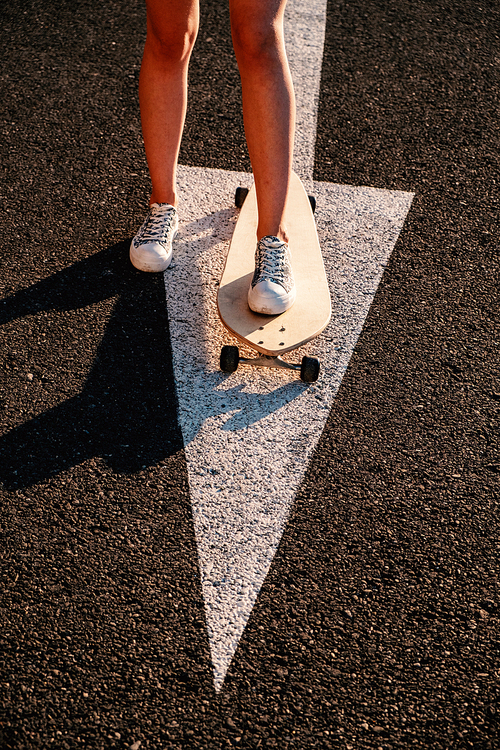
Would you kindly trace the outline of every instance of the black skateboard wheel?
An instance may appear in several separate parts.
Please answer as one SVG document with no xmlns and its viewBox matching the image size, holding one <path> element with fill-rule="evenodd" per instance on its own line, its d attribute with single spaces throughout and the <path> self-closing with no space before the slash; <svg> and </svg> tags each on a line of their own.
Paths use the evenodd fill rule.
<svg viewBox="0 0 500 750">
<path fill-rule="evenodd" d="M 239 352 L 238 347 L 234 346 L 227 346 L 227 345 L 222 348 L 220 358 L 220 367 L 223 372 L 227 373 L 231 373 L 236 371 L 238 367 L 239 361 Z"/>
<path fill-rule="evenodd" d="M 242 207 L 249 192 L 248 188 L 240 186 L 236 188 L 235 197 L 235 206 L 238 208 L 242 208 Z"/>
<path fill-rule="evenodd" d="M 318 358 L 312 357 L 304 356 L 301 363 L 301 374 L 300 374 L 302 381 L 308 383 L 312 383 L 318 380 L 320 369 L 320 363 Z"/>
<path fill-rule="evenodd" d="M 311 195 L 308 195 L 308 197 L 313 214 L 315 213 L 316 207 L 316 200 L 315 196 Z"/>
</svg>

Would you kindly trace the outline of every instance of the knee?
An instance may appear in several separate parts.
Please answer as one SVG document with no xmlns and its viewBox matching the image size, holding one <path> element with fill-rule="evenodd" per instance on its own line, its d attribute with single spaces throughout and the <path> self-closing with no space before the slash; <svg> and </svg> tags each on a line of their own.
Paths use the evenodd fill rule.
<svg viewBox="0 0 500 750">
<path fill-rule="evenodd" d="M 189 58 L 195 42 L 197 34 L 197 27 L 194 23 L 181 26 L 168 25 L 158 26 L 148 21 L 148 27 L 146 43 L 153 54 L 165 63 L 172 64 L 181 63 Z"/>
<path fill-rule="evenodd" d="M 280 44 L 280 32 L 274 23 L 268 23 L 258 18 L 252 19 L 247 19 L 231 18 L 231 27 L 234 50 L 240 66 L 267 67 L 278 55 Z"/>
</svg>

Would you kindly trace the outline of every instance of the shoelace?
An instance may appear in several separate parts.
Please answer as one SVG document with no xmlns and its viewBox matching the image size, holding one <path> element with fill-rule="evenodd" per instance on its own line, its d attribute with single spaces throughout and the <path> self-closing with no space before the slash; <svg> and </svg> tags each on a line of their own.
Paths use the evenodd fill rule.
<svg viewBox="0 0 500 750">
<path fill-rule="evenodd" d="M 277 238 L 263 238 L 257 245 L 255 273 L 252 282 L 252 286 L 266 280 L 280 284 L 288 293 L 293 285 L 293 280 L 292 273 L 287 246 Z"/>
<path fill-rule="evenodd" d="M 175 215 L 175 209 L 168 204 L 162 205 L 161 204 L 157 207 L 151 207 L 149 210 L 145 220 L 139 231 L 137 238 L 140 244 L 145 244 L 149 242 L 163 242 L 167 239 L 171 223 Z"/>
</svg>

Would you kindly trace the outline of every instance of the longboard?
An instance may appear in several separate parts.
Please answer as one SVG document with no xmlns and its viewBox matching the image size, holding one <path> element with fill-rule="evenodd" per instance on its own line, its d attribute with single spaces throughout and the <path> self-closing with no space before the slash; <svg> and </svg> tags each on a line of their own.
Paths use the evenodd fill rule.
<svg viewBox="0 0 500 750">
<path fill-rule="evenodd" d="M 281 355 L 302 346 L 320 334 L 328 324 L 331 316 L 330 296 L 313 213 L 314 199 L 310 199 L 297 175 L 293 172 L 285 213 L 285 221 L 289 234 L 289 243 L 296 289 L 296 301 L 290 309 L 279 315 L 272 316 L 253 313 L 248 306 L 247 295 L 254 271 L 254 260 L 257 238 L 256 234 L 258 213 L 255 186 L 248 191 L 243 187 L 236 190 L 236 205 L 242 207 L 234 231 L 217 295 L 218 312 L 224 326 L 242 343 L 258 352 L 262 356 L 252 359 L 239 357 L 238 347 L 224 346 L 221 353 L 221 369 L 226 372 L 234 372 L 240 363 L 251 364 L 263 367 L 279 367 L 300 370 L 302 379 L 309 383 L 317 379 L 319 372 L 319 361 L 312 357 L 305 357 L 299 365 L 291 364 L 281 359 Z"/>
</svg>

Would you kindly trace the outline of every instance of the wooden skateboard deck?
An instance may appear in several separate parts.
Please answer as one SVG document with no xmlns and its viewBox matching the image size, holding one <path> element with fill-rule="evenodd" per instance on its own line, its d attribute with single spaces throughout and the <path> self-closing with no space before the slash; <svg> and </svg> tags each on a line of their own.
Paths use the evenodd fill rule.
<svg viewBox="0 0 500 750">
<path fill-rule="evenodd" d="M 289 243 L 296 289 L 296 301 L 290 309 L 282 314 L 273 316 L 253 313 L 248 306 L 247 295 L 254 271 L 254 258 L 256 246 L 257 208 L 255 185 L 251 188 L 244 202 L 232 238 L 217 296 L 218 312 L 223 323 L 238 340 L 265 356 L 276 357 L 299 347 L 319 335 L 329 322 L 331 314 L 330 295 L 311 204 L 300 179 L 293 173 L 285 216 L 285 220 L 290 239 Z"/>
</svg>

